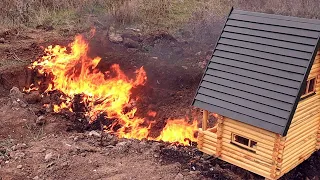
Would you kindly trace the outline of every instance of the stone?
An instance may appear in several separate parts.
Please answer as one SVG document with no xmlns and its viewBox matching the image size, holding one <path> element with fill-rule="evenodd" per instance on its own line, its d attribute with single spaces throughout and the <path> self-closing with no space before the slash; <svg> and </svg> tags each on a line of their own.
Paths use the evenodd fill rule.
<svg viewBox="0 0 320 180">
<path fill-rule="evenodd" d="M 46 122 L 46 118 L 45 117 L 41 115 L 42 116 L 39 116 L 36 120 L 36 124 L 39 126 L 41 126 L 45 124 Z"/>
<path fill-rule="evenodd" d="M 18 104 L 19 102 L 20 107 L 23 107 L 24 108 L 28 106 L 29 105 L 25 102 L 19 99 L 17 99 Z"/>
<path fill-rule="evenodd" d="M 116 33 L 113 33 L 113 32 L 109 34 L 109 41 L 115 43 L 122 43 L 124 41 L 121 35 Z"/>
<path fill-rule="evenodd" d="M 14 144 L 11 148 L 12 151 L 16 151 L 17 150 L 17 146 L 15 145 Z"/>
<path fill-rule="evenodd" d="M 68 162 L 65 162 L 61 163 L 62 168 L 63 167 L 65 167 L 69 166 Z"/>
<path fill-rule="evenodd" d="M 3 43 L 1 44 L 5 43 L 5 39 L 4 38 L 0 38 L 0 43 Z"/>
<path fill-rule="evenodd" d="M 50 151 L 50 153 L 46 154 L 44 160 L 45 158 L 45 162 L 46 162 L 50 161 L 53 157 L 53 155 Z"/>
<path fill-rule="evenodd" d="M 154 156 L 155 158 L 159 158 L 161 156 L 157 153 L 155 153 Z"/>
<path fill-rule="evenodd" d="M 24 143 L 19 144 L 21 143 L 17 144 L 16 146 L 16 149 L 26 149 L 27 147 L 28 146 Z"/>
<path fill-rule="evenodd" d="M 72 139 L 76 142 L 79 140 L 79 137 L 77 136 Z"/>
<path fill-rule="evenodd" d="M 140 46 L 141 45 L 137 42 L 129 38 L 125 38 L 123 41 L 124 46 L 128 48 L 139 48 Z"/>
<path fill-rule="evenodd" d="M 32 179 L 35 180 L 39 180 L 39 178 L 40 177 L 36 176 Z"/>
<path fill-rule="evenodd" d="M 41 101 L 41 96 L 39 92 L 37 91 L 31 91 L 30 93 L 26 94 L 25 93 L 24 99 L 27 103 L 32 104 L 34 104 Z"/>
<path fill-rule="evenodd" d="M 10 97 L 16 99 L 22 99 L 24 95 L 19 89 L 20 88 L 18 88 L 14 86 L 14 87 L 11 88 L 10 93 Z"/>
<path fill-rule="evenodd" d="M 93 130 L 91 131 L 90 131 L 88 135 L 90 136 L 97 137 L 101 137 L 101 134 Z"/>
<path fill-rule="evenodd" d="M 80 156 L 85 157 L 86 155 L 86 153 L 81 153 Z"/>
<path fill-rule="evenodd" d="M 184 178 L 184 176 L 180 173 L 179 173 L 175 176 L 174 180 L 183 180 Z"/>
<path fill-rule="evenodd" d="M 21 152 L 16 152 L 18 153 L 13 153 L 11 154 L 10 152 L 10 156 L 14 158 L 15 159 L 20 159 L 25 157 L 25 153 Z"/>
<path fill-rule="evenodd" d="M 17 169 L 21 169 L 23 166 L 22 165 L 18 165 L 17 168 Z"/>
</svg>

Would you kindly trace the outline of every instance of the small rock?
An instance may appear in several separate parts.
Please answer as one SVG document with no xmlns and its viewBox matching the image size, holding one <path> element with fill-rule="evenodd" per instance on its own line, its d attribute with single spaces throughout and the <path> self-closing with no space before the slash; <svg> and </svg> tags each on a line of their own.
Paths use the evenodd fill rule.
<svg viewBox="0 0 320 180">
<path fill-rule="evenodd" d="M 79 140 L 79 137 L 77 136 L 72 139 L 76 142 Z"/>
<path fill-rule="evenodd" d="M 123 42 L 123 39 L 120 34 L 112 33 L 110 33 L 109 36 L 109 41 L 115 43 L 119 43 Z"/>
<path fill-rule="evenodd" d="M 86 155 L 86 153 L 81 153 L 80 156 L 85 157 Z"/>
<path fill-rule="evenodd" d="M 128 150 L 129 148 L 129 143 L 127 142 L 121 142 L 117 143 L 115 148 L 113 148 L 119 152 L 124 152 Z"/>
<path fill-rule="evenodd" d="M 15 145 L 14 144 L 11 148 L 12 151 L 16 151 L 17 150 L 17 146 Z"/>
<path fill-rule="evenodd" d="M 39 92 L 37 91 L 31 91 L 30 93 L 26 94 L 25 93 L 24 99 L 27 103 L 32 104 L 34 104 L 41 101 L 41 96 Z"/>
<path fill-rule="evenodd" d="M 111 146 L 116 146 L 117 142 L 118 143 L 117 139 L 111 139 L 109 143 Z"/>
<path fill-rule="evenodd" d="M 0 38 L 0 43 L 3 43 L 1 44 L 5 43 L 5 39 L 4 38 Z"/>
<path fill-rule="evenodd" d="M 18 165 L 17 168 L 17 169 L 21 169 L 22 167 L 22 165 Z"/>
<path fill-rule="evenodd" d="M 18 149 L 26 149 L 27 147 L 28 146 L 24 143 L 19 144 L 21 143 L 17 144 L 16 147 Z"/>
<path fill-rule="evenodd" d="M 139 43 L 129 38 L 125 38 L 123 41 L 124 46 L 126 46 L 128 48 L 139 48 L 140 47 Z"/>
<path fill-rule="evenodd" d="M 46 120 L 44 116 L 39 116 L 36 121 L 36 124 L 39 126 L 41 126 L 45 124 L 46 122 Z"/>
<path fill-rule="evenodd" d="M 188 68 L 187 66 L 182 66 L 182 69 L 183 67 L 186 71 Z"/>
<path fill-rule="evenodd" d="M 14 86 L 15 87 L 11 88 L 10 93 L 10 97 L 16 99 L 22 99 L 24 95 L 20 90 L 18 90 L 20 89 Z"/>
<path fill-rule="evenodd" d="M 184 178 L 184 176 L 180 173 L 178 173 L 174 179 L 175 180 L 183 180 Z"/>
<path fill-rule="evenodd" d="M 17 107 L 20 107 L 19 101 L 18 103 L 15 99 L 12 103 L 13 110 L 14 109 L 20 109 Z"/>
<path fill-rule="evenodd" d="M 64 162 L 60 165 L 63 167 L 69 166 L 68 162 Z"/>
<path fill-rule="evenodd" d="M 101 137 L 101 134 L 93 130 L 91 131 L 90 131 L 88 135 L 90 136 L 97 137 Z"/>
<path fill-rule="evenodd" d="M 155 158 L 159 158 L 160 157 L 158 153 L 155 153 L 154 156 Z"/>
<path fill-rule="evenodd" d="M 24 108 L 28 106 L 29 105 L 25 102 L 19 99 L 17 99 L 18 104 L 19 102 L 20 107 L 23 107 Z"/>
<path fill-rule="evenodd" d="M 25 157 L 25 153 L 21 152 L 16 152 L 18 153 L 10 153 L 10 156 L 15 159 L 24 158 Z"/>
<path fill-rule="evenodd" d="M 35 180 L 39 180 L 39 178 L 40 177 L 36 176 L 32 179 Z"/>
<path fill-rule="evenodd" d="M 8 159 L 6 162 L 5 160 L 5 164 L 8 164 L 9 163 Z"/>
<path fill-rule="evenodd" d="M 53 154 L 51 153 L 49 153 L 45 155 L 45 162 L 47 162 L 51 160 L 53 156 Z"/>
</svg>

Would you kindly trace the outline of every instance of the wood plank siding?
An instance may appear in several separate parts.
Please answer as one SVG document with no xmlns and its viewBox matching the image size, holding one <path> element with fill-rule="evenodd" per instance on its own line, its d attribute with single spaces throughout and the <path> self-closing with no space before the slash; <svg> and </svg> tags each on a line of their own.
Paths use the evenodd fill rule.
<svg viewBox="0 0 320 180">
<path fill-rule="evenodd" d="M 320 52 L 319 50 L 309 75 L 309 79 L 312 78 L 317 77 L 316 86 L 316 94 L 301 100 L 300 101 L 288 131 L 286 138 L 285 147 L 283 155 L 283 162 L 281 167 L 281 171 L 280 176 L 288 172 L 305 160 L 314 152 L 317 150 L 317 145 L 320 143 L 316 141 L 319 133 L 320 117 Z"/>
</svg>

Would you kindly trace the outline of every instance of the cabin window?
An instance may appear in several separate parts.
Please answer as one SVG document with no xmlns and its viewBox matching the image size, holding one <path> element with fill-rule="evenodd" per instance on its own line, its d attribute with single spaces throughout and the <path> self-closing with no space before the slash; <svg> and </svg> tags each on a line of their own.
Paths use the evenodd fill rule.
<svg viewBox="0 0 320 180">
<path fill-rule="evenodd" d="M 253 140 L 236 134 L 232 134 L 232 140 L 231 142 L 236 145 L 248 150 L 255 152 L 255 148 L 257 144 L 257 142 Z"/>
<path fill-rule="evenodd" d="M 310 79 L 309 79 L 306 84 L 305 88 L 301 96 L 302 98 L 310 95 L 314 94 L 316 90 L 316 79 L 315 77 Z"/>
</svg>

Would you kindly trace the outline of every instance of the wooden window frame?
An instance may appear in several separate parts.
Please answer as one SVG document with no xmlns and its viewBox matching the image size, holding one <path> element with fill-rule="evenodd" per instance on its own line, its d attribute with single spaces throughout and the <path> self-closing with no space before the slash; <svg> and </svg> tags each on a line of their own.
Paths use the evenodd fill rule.
<svg viewBox="0 0 320 180">
<path fill-rule="evenodd" d="M 302 94 L 300 99 L 302 100 L 315 94 L 316 94 L 316 89 L 317 79 L 318 81 L 317 76 L 314 77 L 308 78 L 307 83 L 306 81 L 306 86 L 304 91 L 303 94 Z M 314 80 L 313 91 L 309 92 L 309 87 L 311 80 Z"/>
<path fill-rule="evenodd" d="M 258 142 L 258 141 L 251 139 L 245 136 L 234 133 L 232 133 L 231 136 L 231 143 L 239 147 L 249 151 L 252 152 L 256 153 L 256 149 Z M 235 137 L 238 136 L 239 136 L 243 138 L 248 139 L 249 143 L 248 141 L 248 146 L 241 143 L 237 142 Z M 254 142 L 255 142 L 255 144 L 252 148 L 251 146 L 251 143 Z"/>
</svg>

